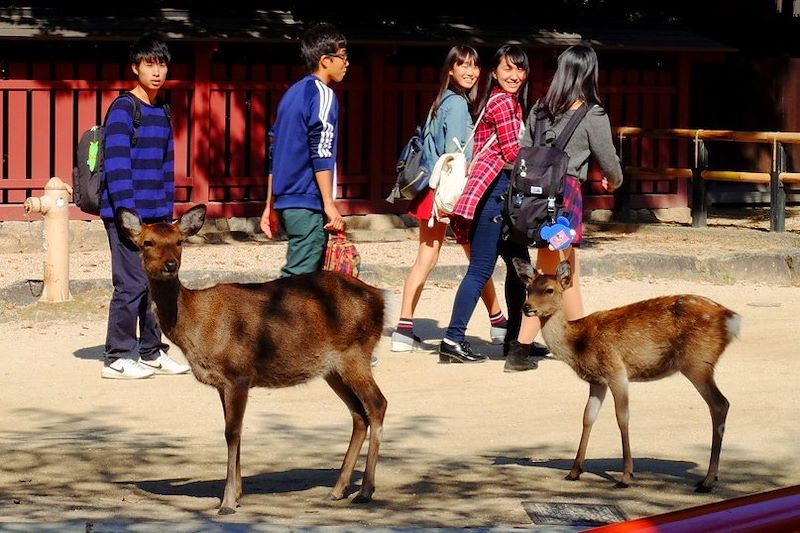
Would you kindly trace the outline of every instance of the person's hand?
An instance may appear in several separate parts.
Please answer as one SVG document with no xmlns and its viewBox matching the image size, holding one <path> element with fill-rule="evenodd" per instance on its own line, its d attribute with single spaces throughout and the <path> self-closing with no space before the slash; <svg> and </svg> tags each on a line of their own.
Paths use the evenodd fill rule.
<svg viewBox="0 0 800 533">
<path fill-rule="evenodd" d="M 601 185 L 605 190 L 609 192 L 613 192 L 615 189 L 614 187 L 610 187 L 609 184 L 608 180 L 604 175 L 601 180 Z"/>
<path fill-rule="evenodd" d="M 334 232 L 340 232 L 344 231 L 346 227 L 346 223 L 336 207 L 333 205 L 324 208 L 326 217 L 328 218 L 328 222 L 325 225 L 323 229 Z"/>
<path fill-rule="evenodd" d="M 268 205 L 262 214 L 260 222 L 260 227 L 268 239 L 273 239 L 273 232 L 271 224 L 271 216 L 272 210 Z"/>
</svg>

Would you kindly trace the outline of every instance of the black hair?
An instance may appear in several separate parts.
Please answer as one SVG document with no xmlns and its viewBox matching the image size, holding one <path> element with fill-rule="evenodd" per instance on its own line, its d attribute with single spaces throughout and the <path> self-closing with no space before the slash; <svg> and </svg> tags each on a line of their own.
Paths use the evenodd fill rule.
<svg viewBox="0 0 800 533">
<path fill-rule="evenodd" d="M 467 99 L 470 106 L 474 103 L 477 91 L 477 82 L 470 90 L 466 91 L 460 86 L 453 82 L 450 72 L 456 65 L 461 65 L 472 60 L 476 66 L 480 67 L 480 58 L 478 53 L 473 47 L 465 45 L 456 45 L 451 48 L 445 59 L 441 69 L 439 89 L 431 108 L 433 118 L 437 115 L 443 97 L 448 88 L 457 94 L 463 94 Z"/>
<path fill-rule="evenodd" d="M 596 53 L 590 45 L 584 43 L 571 46 L 559 55 L 557 68 L 546 94 L 537 106 L 537 111 L 542 112 L 553 122 L 571 107 L 577 100 L 582 100 L 589 105 L 595 104 L 601 105 L 598 93 L 598 62 Z"/>
<path fill-rule="evenodd" d="M 166 42 L 157 35 L 148 33 L 141 36 L 130 46 L 129 55 L 130 62 L 137 65 L 144 60 L 152 60 L 169 64 L 171 60 L 171 56 Z"/>
<path fill-rule="evenodd" d="M 481 110 L 486 106 L 491 95 L 493 86 L 498 84 L 497 80 L 492 74 L 499 66 L 504 57 L 512 65 L 526 71 L 528 75 L 516 95 L 524 116 L 528 113 L 528 97 L 530 74 L 530 68 L 528 56 L 520 46 L 513 44 L 506 44 L 501 46 L 493 56 L 490 66 L 486 72 L 486 80 L 478 109 Z"/>
<path fill-rule="evenodd" d="M 336 29 L 333 25 L 326 23 L 320 23 L 305 31 L 301 39 L 301 56 L 306 68 L 307 72 L 311 73 L 317 70 L 319 64 L 320 58 L 328 54 L 332 55 L 337 53 L 339 49 L 347 47 L 347 41 L 343 34 Z"/>
</svg>

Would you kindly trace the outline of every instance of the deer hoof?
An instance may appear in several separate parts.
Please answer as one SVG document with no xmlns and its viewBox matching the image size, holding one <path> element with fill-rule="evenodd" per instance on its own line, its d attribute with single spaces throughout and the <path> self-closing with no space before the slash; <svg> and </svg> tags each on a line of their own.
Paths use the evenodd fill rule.
<svg viewBox="0 0 800 533">
<path fill-rule="evenodd" d="M 629 486 L 629 484 L 622 481 L 617 481 L 619 482 L 615 483 L 614 488 L 621 489 L 628 488 Z"/>
<path fill-rule="evenodd" d="M 353 504 L 362 504 L 371 502 L 372 500 L 371 496 L 359 493 L 359 494 L 354 497 L 352 501 Z"/>
<path fill-rule="evenodd" d="M 696 483 L 694 492 L 699 493 L 708 493 L 712 492 L 713 488 L 713 485 L 707 486 L 701 481 L 701 482 Z"/>
<path fill-rule="evenodd" d="M 233 514 L 236 512 L 234 508 L 229 507 L 225 506 L 221 506 L 218 512 L 219 515 L 226 515 Z"/>
<path fill-rule="evenodd" d="M 566 475 L 564 479 L 570 481 L 578 481 L 580 478 L 581 473 L 580 472 L 576 473 L 571 472 Z"/>
<path fill-rule="evenodd" d="M 324 499 L 328 501 L 337 501 L 341 500 L 346 496 L 342 495 L 338 496 L 332 492 L 326 495 Z"/>
</svg>

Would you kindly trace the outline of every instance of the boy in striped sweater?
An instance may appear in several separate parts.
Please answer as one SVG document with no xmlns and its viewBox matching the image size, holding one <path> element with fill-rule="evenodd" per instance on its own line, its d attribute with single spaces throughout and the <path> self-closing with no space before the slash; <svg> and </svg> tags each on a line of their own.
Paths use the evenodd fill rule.
<svg viewBox="0 0 800 533">
<path fill-rule="evenodd" d="M 280 277 L 320 271 L 327 242 L 327 231 L 345 231 L 345 222 L 334 203 L 337 136 L 338 101 L 329 84 L 342 81 L 349 65 L 345 37 L 330 24 L 320 24 L 306 31 L 301 40 L 301 52 L 308 74 L 289 88 L 280 101 L 275 122 L 270 132 L 270 167 L 266 205 L 259 225 L 269 239 L 273 237 L 273 230 L 270 224 L 271 211 L 275 211 L 288 239 L 285 265 L 281 269 Z"/>
<path fill-rule="evenodd" d="M 146 223 L 172 220 L 174 197 L 174 157 L 171 121 L 167 109 L 156 98 L 165 81 L 171 56 L 165 42 L 151 35 L 144 35 L 130 47 L 130 62 L 133 73 L 137 78 L 137 85 L 123 97 L 116 99 L 107 112 L 105 126 L 104 161 L 105 185 L 102 191 L 100 216 L 107 232 L 111 255 L 113 294 L 110 301 L 104 361 L 100 377 L 114 379 L 137 379 L 149 377 L 155 373 L 170 374 L 185 374 L 190 368 L 173 360 L 167 354 L 168 345 L 163 342 L 161 332 L 151 308 L 146 277 L 137 248 L 119 232 L 114 220 L 115 211 L 121 207 L 134 209 Z"/>
</svg>

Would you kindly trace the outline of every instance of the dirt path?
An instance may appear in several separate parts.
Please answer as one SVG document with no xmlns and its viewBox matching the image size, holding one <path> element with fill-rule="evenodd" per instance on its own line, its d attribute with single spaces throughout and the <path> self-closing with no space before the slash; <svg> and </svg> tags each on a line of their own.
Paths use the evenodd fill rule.
<svg viewBox="0 0 800 533">
<path fill-rule="evenodd" d="M 676 281 L 667 282 L 586 278 L 584 287 L 589 312 L 660 294 L 691 292 L 711 297 L 743 314 L 743 336 L 726 351 L 717 368 L 718 385 L 732 403 L 722 453 L 720 486 L 713 494 L 695 495 L 691 486 L 705 474 L 710 448 L 710 419 L 705 405 L 688 381 L 679 376 L 631 387 L 631 434 L 636 476 L 634 485 L 625 491 L 611 489 L 621 467 L 619 438 L 610 395 L 595 427 L 588 453 L 587 472 L 578 484 L 563 480 L 575 454 L 588 387 L 560 362 L 546 360 L 536 372 L 504 374 L 499 358 L 482 365 L 438 365 L 435 354 L 390 354 L 387 335 L 380 343 L 375 377 L 389 401 L 374 502 L 364 506 L 322 500 L 334 482 L 349 436 L 351 422 L 344 406 L 323 381 L 281 390 L 253 389 L 245 420 L 242 450 L 243 498 L 237 515 L 216 517 L 224 480 L 225 454 L 221 408 L 216 392 L 185 375 L 130 382 L 100 380 L 99 373 L 105 322 L 103 293 L 68 321 L 33 317 L 0 323 L 0 458 L 0 524 L 24 522 L 163 520 L 178 524 L 198 520 L 230 524 L 465 527 L 532 524 L 522 502 L 615 503 L 630 519 L 800 483 L 797 457 L 800 367 L 795 333 L 800 315 L 800 288 L 745 284 L 714 285 Z M 456 282 L 440 282 L 425 292 L 419 308 L 418 333 L 436 342 L 448 322 Z M 486 344 L 488 321 L 481 307 L 475 313 L 469 333 L 474 346 L 496 358 L 500 349 Z M 387 325 L 397 318 L 399 289 L 388 288 Z M 355 484 L 363 470 L 362 454 Z"/>
</svg>

